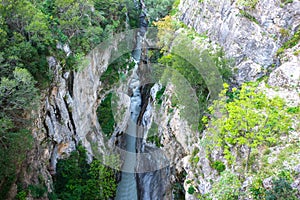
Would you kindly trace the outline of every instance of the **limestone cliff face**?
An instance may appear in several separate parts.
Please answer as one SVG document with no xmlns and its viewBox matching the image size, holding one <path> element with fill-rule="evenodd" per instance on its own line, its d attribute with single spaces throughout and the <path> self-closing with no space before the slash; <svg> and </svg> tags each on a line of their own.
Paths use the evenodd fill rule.
<svg viewBox="0 0 300 200">
<path fill-rule="evenodd" d="M 180 116 L 181 107 L 176 107 L 172 104 L 171 100 L 174 93 L 174 85 L 170 82 L 166 87 L 163 97 L 162 102 L 158 103 L 156 96 L 157 92 L 163 87 L 160 83 L 155 83 L 151 88 L 148 94 L 147 104 L 147 108 L 143 115 L 141 120 L 143 127 L 140 131 L 140 141 L 141 149 L 139 150 L 142 154 L 139 158 L 137 169 L 145 173 L 138 174 L 139 195 L 140 199 L 174 199 L 174 192 L 176 192 L 172 186 L 176 183 L 180 183 L 184 181 L 179 178 L 180 174 L 184 172 L 184 163 L 185 157 L 191 153 L 193 148 L 193 142 L 196 141 L 195 137 L 197 137 L 198 133 L 192 130 L 187 121 Z M 149 141 L 150 136 L 156 138 L 156 141 Z M 158 129 L 153 129 L 156 125 Z"/>
<path fill-rule="evenodd" d="M 53 149 L 51 160 L 51 164 L 54 169 L 56 159 L 64 157 L 64 153 L 68 155 L 71 151 L 75 150 L 75 145 L 82 141 L 82 145 L 85 146 L 89 153 L 92 154 L 91 147 L 91 142 L 98 143 L 99 147 L 103 144 L 103 140 L 100 127 L 96 115 L 96 111 L 98 104 L 98 92 L 101 87 L 100 76 L 107 68 L 111 53 L 111 49 L 104 50 L 95 48 L 87 57 L 89 65 L 79 72 L 69 72 L 63 73 L 58 64 L 50 65 L 55 72 L 54 85 L 50 92 L 50 96 L 46 97 L 45 113 L 46 112 L 45 122 L 48 138 L 52 139 Z"/>
<path fill-rule="evenodd" d="M 182 0 L 179 7 L 180 11 L 180 18 L 184 23 L 193 28 L 199 33 L 206 33 L 212 41 L 220 44 L 224 49 L 227 56 L 235 59 L 234 80 L 239 84 L 248 81 L 255 80 L 263 75 L 267 74 L 267 68 L 271 71 L 266 81 L 261 83 L 258 89 L 265 92 L 269 97 L 281 96 L 291 106 L 296 107 L 300 105 L 299 97 L 300 85 L 300 60 L 299 53 L 296 53 L 300 48 L 299 44 L 292 48 L 285 50 L 285 53 L 279 57 L 276 57 L 276 52 L 289 37 L 299 30 L 300 20 L 300 1 L 296 0 L 291 3 L 284 5 L 279 1 L 273 0 L 260 0 L 257 4 L 255 8 L 251 9 L 239 6 L 236 1 L 226 1 L 228 0 L 214 1 Z M 193 146 L 199 149 L 194 155 L 190 154 L 185 157 L 182 161 L 187 174 L 186 180 L 184 185 L 186 192 L 190 185 L 196 186 L 196 191 L 202 194 L 209 193 L 212 186 L 212 182 L 219 180 L 219 173 L 211 167 L 211 162 L 206 155 L 208 152 L 213 160 L 219 160 L 226 163 L 222 153 L 217 151 L 206 152 L 203 143 L 205 138 L 208 133 L 204 131 L 201 137 L 195 140 Z M 300 162 L 296 154 L 291 164 L 287 160 L 284 166 L 296 173 L 299 171 Z M 285 148 L 285 144 L 270 149 L 273 152 L 268 162 L 271 163 L 278 159 L 277 156 L 281 150 Z M 300 134 L 298 129 L 290 132 L 290 137 L 289 142 L 296 141 Z M 241 187 L 246 188 L 252 181 L 252 177 L 246 177 L 245 181 Z M 264 186 L 267 188 L 271 185 L 272 177 L 264 180 Z M 300 189 L 299 177 L 291 184 L 295 188 Z M 198 199 L 194 196 L 186 193 L 186 199 Z M 197 157 L 197 161 L 191 162 L 192 157 Z M 275 68 L 270 70 L 270 65 Z M 296 120 L 295 126 L 299 121 Z M 231 170 L 234 170 L 234 165 Z"/>
<path fill-rule="evenodd" d="M 189 0 L 181 0 L 179 7 L 180 13 L 180 18 L 184 23 L 193 28 L 199 33 L 206 33 L 212 41 L 217 41 L 223 48 L 228 57 L 236 59 L 236 75 L 235 80 L 239 83 L 256 79 L 264 74 L 267 68 L 274 64 L 279 65 L 279 61 L 275 55 L 277 50 L 288 37 L 294 34 L 299 27 L 300 21 L 300 1 L 296 0 L 285 5 L 278 0 L 260 0 L 254 8 L 247 8 L 239 5 L 236 0 L 211 0 L 207 1 Z"/>
<path fill-rule="evenodd" d="M 37 184 L 41 181 L 37 177 L 43 177 L 45 183 L 48 188 L 48 192 L 52 192 L 52 180 L 51 176 L 55 171 L 57 160 L 68 156 L 71 152 L 75 150 L 77 144 L 81 143 L 87 149 L 90 159 L 93 154 L 91 147 L 93 144 L 101 154 L 104 141 L 99 123 L 97 119 L 96 110 L 99 103 L 99 92 L 102 88 L 100 80 L 101 74 L 106 70 L 111 54 L 113 46 L 105 49 L 97 48 L 90 53 L 87 57 L 88 64 L 85 68 L 78 72 L 64 72 L 56 59 L 52 57 L 48 58 L 49 66 L 54 75 L 52 84 L 48 91 L 45 91 L 43 96 L 33 132 L 36 141 L 34 149 L 30 153 L 27 161 L 30 171 L 26 170 L 24 180 L 30 184 Z"/>
<path fill-rule="evenodd" d="M 299 43 L 298 45 L 291 49 L 286 50 L 283 56 L 283 61 L 281 65 L 271 73 L 266 81 L 262 81 L 258 87 L 258 90 L 263 91 L 268 97 L 272 98 L 278 96 L 284 99 L 290 107 L 300 107 L 300 98 L 299 94 L 300 90 L 300 59 L 299 55 L 294 55 L 293 52 L 300 49 Z M 211 160 L 207 159 L 207 154 L 210 154 L 212 160 L 219 160 L 226 164 L 226 160 L 221 152 L 217 150 L 213 150 L 212 152 L 207 152 L 205 148 L 204 142 L 207 134 L 210 134 L 206 131 L 204 131 L 201 138 L 194 141 L 195 142 L 193 146 L 199 149 L 195 155 L 190 154 L 183 159 L 184 167 L 187 173 L 185 184 L 185 189 L 188 189 L 191 184 L 196 187 L 196 189 L 199 193 L 204 194 L 209 193 L 212 187 L 212 181 L 219 181 L 220 175 L 216 170 L 211 167 Z M 268 159 L 268 164 L 271 164 L 275 162 L 279 159 L 280 152 L 282 151 L 290 145 L 297 141 L 300 135 L 299 128 L 295 128 L 299 125 L 299 119 L 295 119 L 293 126 L 293 130 L 289 132 L 288 142 L 270 148 L 271 154 Z M 289 170 L 293 173 L 299 173 L 300 162 L 299 153 L 289 155 L 284 162 L 284 168 Z M 246 176 L 245 180 L 242 184 L 242 189 L 246 188 L 252 183 L 253 177 L 249 176 Z M 264 188 L 270 188 L 272 184 L 272 177 L 268 177 L 263 180 Z M 300 178 L 298 175 L 293 182 L 292 187 L 300 191 Z M 238 161 L 230 170 L 235 171 L 239 166 L 243 166 L 241 162 Z M 186 193 L 186 199 L 194 200 L 198 199 L 194 196 Z M 199 158 L 196 163 L 191 162 L 191 158 L 195 157 Z M 246 149 L 238 153 L 246 156 Z M 262 161 L 257 161 L 254 165 L 260 165 Z M 283 135 L 282 141 L 286 141 L 286 139 Z M 238 152 L 231 152 L 235 155 Z"/>
</svg>

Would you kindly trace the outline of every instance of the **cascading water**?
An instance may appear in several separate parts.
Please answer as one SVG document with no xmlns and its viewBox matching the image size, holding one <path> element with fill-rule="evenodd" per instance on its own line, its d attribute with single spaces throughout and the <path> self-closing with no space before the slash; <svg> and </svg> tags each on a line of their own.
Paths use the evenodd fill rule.
<svg viewBox="0 0 300 200">
<path fill-rule="evenodd" d="M 137 189 L 135 173 L 134 174 L 136 163 L 136 142 L 137 120 L 141 109 L 141 95 L 139 87 L 140 87 L 140 81 L 137 74 L 138 64 L 136 61 L 136 65 L 133 72 L 133 77 L 130 83 L 129 88 L 133 91 L 133 95 L 130 99 L 130 103 L 131 118 L 128 123 L 126 138 L 126 148 L 125 159 L 124 164 L 122 168 L 122 175 L 120 183 L 118 185 L 117 191 L 116 200 L 137 200 Z"/>
<path fill-rule="evenodd" d="M 137 160 L 136 153 L 136 148 L 137 126 L 137 121 L 141 111 L 141 104 L 142 102 L 140 88 L 140 79 L 137 72 L 142 52 L 141 50 L 143 38 L 145 34 L 147 27 L 147 23 L 145 19 L 146 15 L 144 13 L 143 5 L 142 9 L 142 13 L 140 16 L 140 29 L 137 33 L 136 43 L 136 47 L 132 54 L 132 56 L 136 63 L 135 67 L 133 71 L 133 75 L 129 85 L 129 87 L 132 91 L 133 94 L 130 99 L 130 105 L 131 117 L 128 123 L 128 126 L 126 134 L 126 149 L 124 165 L 122 167 L 122 171 L 121 180 L 118 185 L 116 197 L 116 200 L 138 200 L 136 176 L 135 169 Z"/>
</svg>

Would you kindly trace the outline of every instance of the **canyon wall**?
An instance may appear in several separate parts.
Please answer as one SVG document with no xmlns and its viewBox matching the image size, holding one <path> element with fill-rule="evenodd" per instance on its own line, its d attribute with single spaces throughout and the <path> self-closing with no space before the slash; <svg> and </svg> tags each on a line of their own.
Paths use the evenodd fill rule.
<svg viewBox="0 0 300 200">
<path fill-rule="evenodd" d="M 236 65 L 234 70 L 236 71 L 235 81 L 239 83 L 247 81 L 255 80 L 263 75 L 267 73 L 267 68 L 281 65 L 280 61 L 276 55 L 278 48 L 291 36 L 299 29 L 300 19 L 300 2 L 296 0 L 289 3 L 285 4 L 278 0 L 259 0 L 254 8 L 241 5 L 238 3 L 243 1 L 220 0 L 222 1 L 212 0 L 207 1 L 189 0 L 181 0 L 179 5 L 180 19 L 187 25 L 193 28 L 200 34 L 207 34 L 211 40 L 219 43 L 223 48 L 227 56 L 235 59 Z"/>
</svg>

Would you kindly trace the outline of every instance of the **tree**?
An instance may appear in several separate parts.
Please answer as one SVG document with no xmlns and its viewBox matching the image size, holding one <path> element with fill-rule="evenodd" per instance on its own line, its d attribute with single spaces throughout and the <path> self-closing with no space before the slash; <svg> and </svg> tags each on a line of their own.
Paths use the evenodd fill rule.
<svg viewBox="0 0 300 200">
<path fill-rule="evenodd" d="M 150 16 L 151 20 L 150 18 L 151 21 L 156 21 L 163 17 L 165 17 L 169 12 L 172 8 L 172 6 L 174 2 L 174 0 L 145 0 L 145 5 L 148 11 L 148 13 L 146 13 Z"/>
<path fill-rule="evenodd" d="M 212 118 L 210 127 L 208 129 L 211 134 L 209 137 L 216 145 L 223 148 L 225 157 L 231 165 L 234 161 L 234 158 L 231 153 L 231 149 L 235 148 L 238 150 L 243 146 L 248 147 L 248 152 L 246 166 L 246 170 L 248 167 L 248 163 L 252 148 L 255 148 L 261 145 L 271 146 L 276 144 L 279 137 L 284 134 L 288 134 L 289 129 L 292 121 L 291 115 L 287 111 L 288 108 L 283 100 L 279 97 L 269 98 L 261 92 L 257 91 L 255 83 L 249 83 L 247 84 L 243 84 L 240 90 L 234 88 L 230 91 L 228 85 L 224 83 L 224 89 L 220 95 L 220 99 L 214 102 L 214 105 L 209 108 Z"/>
<path fill-rule="evenodd" d="M 26 128 L 31 118 L 24 115 L 33 107 L 36 101 L 37 91 L 34 86 L 34 81 L 29 72 L 25 69 L 19 68 L 15 68 L 12 79 L 2 77 L 0 84 L 0 166 L 1 170 L 0 175 L 0 195 L 4 198 L 12 183 L 15 181 L 17 175 L 16 172 L 21 165 L 26 156 L 27 151 L 31 148 L 33 139 L 30 133 Z"/>
<path fill-rule="evenodd" d="M 91 164 L 88 164 L 87 161 L 86 151 L 83 146 L 79 145 L 77 151 L 72 152 L 69 158 L 58 161 L 57 166 L 57 172 L 56 177 L 54 183 L 56 195 L 61 199 L 84 200 L 88 200 L 92 199 L 99 200 L 105 200 L 110 198 L 114 196 L 116 191 L 116 186 L 117 186 L 113 170 L 108 168 L 102 164 L 99 160 L 94 159 Z"/>
<path fill-rule="evenodd" d="M 0 84 L 0 111 L 3 115 L 7 115 L 10 119 L 14 120 L 21 119 L 23 114 L 25 110 L 29 110 L 32 109 L 36 102 L 37 98 L 37 90 L 34 86 L 35 82 L 33 78 L 29 72 L 25 69 L 16 67 L 13 73 L 13 79 L 5 78 L 7 77 L 2 77 Z"/>
<path fill-rule="evenodd" d="M 97 200 L 108 199 L 114 196 L 116 192 L 117 185 L 115 180 L 114 177 L 114 173 L 111 168 L 110 170 L 109 168 L 104 166 L 99 160 L 93 160 L 93 161 L 90 166 L 90 170 L 89 170 L 88 174 L 90 178 L 87 182 L 87 189 L 88 187 L 87 194 L 88 198 L 85 199 L 93 199 Z"/>
</svg>

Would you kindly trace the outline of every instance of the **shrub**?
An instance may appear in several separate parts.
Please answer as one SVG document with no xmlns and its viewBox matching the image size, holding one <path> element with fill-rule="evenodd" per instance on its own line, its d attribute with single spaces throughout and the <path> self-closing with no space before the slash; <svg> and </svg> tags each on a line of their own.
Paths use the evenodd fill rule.
<svg viewBox="0 0 300 200">
<path fill-rule="evenodd" d="M 295 200 L 299 199 L 296 196 L 296 192 L 290 185 L 287 180 L 283 178 L 281 178 L 273 180 L 273 186 L 271 190 L 267 191 L 266 192 L 266 200 Z"/>
<path fill-rule="evenodd" d="M 28 190 L 29 188 L 30 194 L 33 196 L 31 197 L 38 198 L 42 198 L 47 191 L 47 190 L 46 186 L 42 184 L 37 184 L 39 185 L 29 185 Z"/>
<path fill-rule="evenodd" d="M 265 195 L 265 191 L 266 191 L 263 186 L 263 182 L 261 178 L 258 178 L 254 179 L 250 187 L 249 188 L 251 194 L 254 199 L 257 200 L 264 199 Z"/>
<path fill-rule="evenodd" d="M 288 114 L 286 105 L 284 101 L 278 97 L 271 99 L 261 92 L 257 92 L 256 89 L 255 83 L 243 84 L 239 92 L 235 92 L 232 99 L 226 96 L 229 90 L 229 86 L 224 83 L 225 90 L 222 91 L 220 95 L 220 100 L 214 102 L 214 106 L 210 107 L 209 110 L 213 116 L 212 119 L 211 126 L 208 130 L 212 133 L 208 137 L 213 143 L 209 146 L 214 149 L 216 145 L 224 149 L 224 156 L 231 165 L 235 159 L 231 153 L 231 146 L 238 150 L 243 146 L 248 146 L 248 153 L 246 163 L 246 169 L 248 169 L 249 160 L 251 157 L 252 150 L 262 145 L 271 146 L 276 144 L 279 136 L 288 133 L 291 126 L 292 116 Z M 281 123 L 277 123 L 279 119 Z"/>
<path fill-rule="evenodd" d="M 193 156 L 195 157 L 192 157 L 191 161 L 194 166 L 196 166 L 199 161 L 200 160 L 198 156 Z"/>
<path fill-rule="evenodd" d="M 226 167 L 222 161 L 218 161 L 218 160 L 212 163 L 212 168 L 216 170 L 220 173 L 224 171 L 226 168 Z"/>
<path fill-rule="evenodd" d="M 191 185 L 188 189 L 188 193 L 192 195 L 192 193 L 193 195 L 195 191 L 196 191 L 194 187 L 192 186 Z"/>
<path fill-rule="evenodd" d="M 103 132 L 108 138 L 110 138 L 114 130 L 115 122 L 114 117 L 112 111 L 112 107 L 111 103 L 112 99 L 112 93 L 109 93 L 107 97 L 103 100 L 97 109 L 97 116 Z"/>
<path fill-rule="evenodd" d="M 284 48 L 285 49 L 291 48 L 295 46 L 299 43 L 300 39 L 300 28 L 288 41 L 283 44 L 281 48 L 279 48 L 276 54 L 277 54 L 277 56 L 284 52 Z"/>
<path fill-rule="evenodd" d="M 259 23 L 256 18 L 247 12 L 243 10 L 240 10 L 240 14 L 248 19 L 253 22 L 257 24 L 259 24 Z"/>
<path fill-rule="evenodd" d="M 156 100 L 159 105 L 161 105 L 162 101 L 162 97 L 166 88 L 167 87 L 162 87 L 161 90 L 159 90 L 156 94 Z"/>
<path fill-rule="evenodd" d="M 229 199 L 233 200 L 238 199 L 240 186 L 241 186 L 241 183 L 237 175 L 229 171 L 226 170 L 221 173 L 220 181 L 214 183 L 212 187 L 212 197 L 219 200 L 227 200 Z"/>
<path fill-rule="evenodd" d="M 148 11 L 148 15 L 150 16 L 150 21 L 156 21 L 161 18 L 167 15 L 172 8 L 172 6 L 174 2 L 174 0 L 146 0 L 144 1 Z"/>
</svg>

